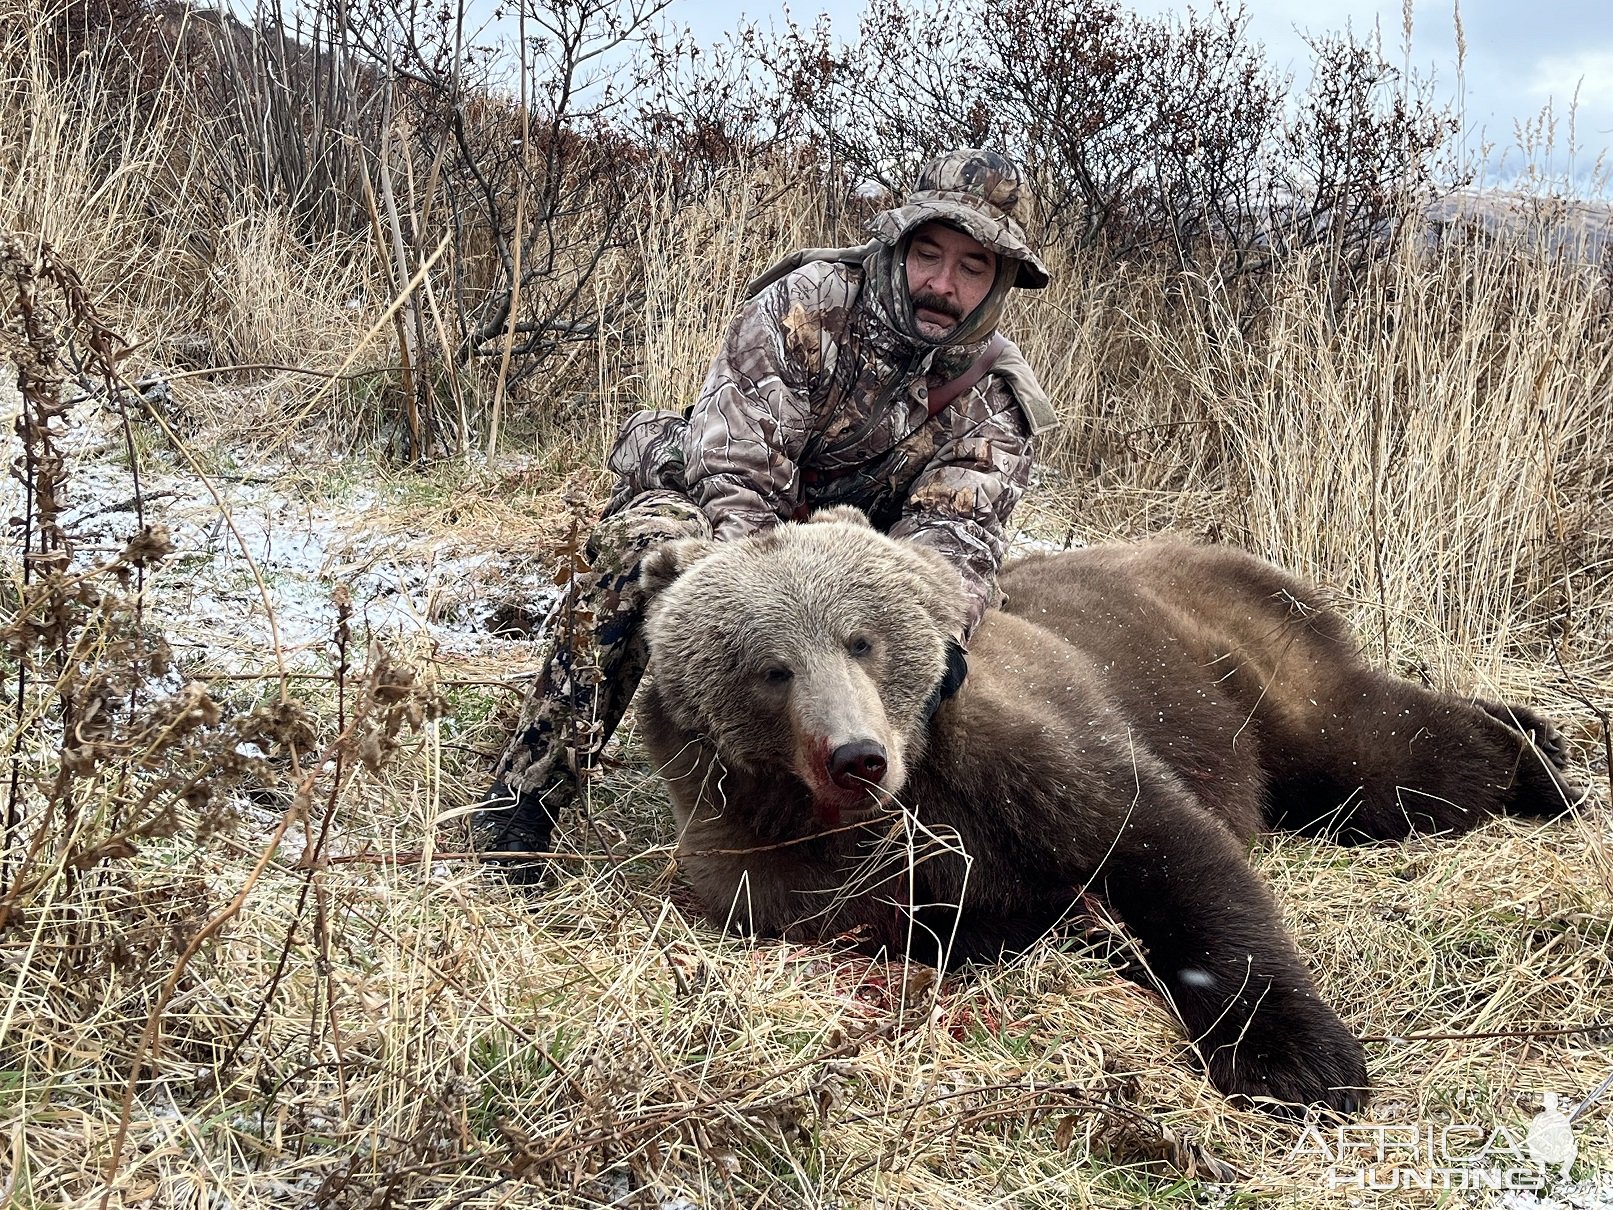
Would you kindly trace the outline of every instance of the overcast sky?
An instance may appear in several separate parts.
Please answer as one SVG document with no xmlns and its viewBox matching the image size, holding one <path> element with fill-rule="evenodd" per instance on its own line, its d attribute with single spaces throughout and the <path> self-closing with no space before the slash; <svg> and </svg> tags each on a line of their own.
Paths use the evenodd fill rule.
<svg viewBox="0 0 1613 1210">
<path fill-rule="evenodd" d="M 1490 184 L 1506 183 L 1525 163 L 1517 149 L 1520 129 L 1538 125 L 1541 111 L 1549 104 L 1557 116 L 1555 171 L 1569 172 L 1569 111 L 1578 91 L 1575 132 L 1579 149 L 1570 170 L 1584 184 L 1598 155 L 1613 145 L 1613 1 L 1601 0 L 1461 0 L 1461 23 L 1466 42 L 1465 95 L 1469 148 L 1489 145 Z M 1350 28 L 1365 37 L 1380 28 L 1387 59 L 1402 64 L 1402 12 L 1399 0 L 1248 0 L 1251 38 L 1266 45 L 1270 60 L 1303 80 L 1309 68 L 1305 37 Z M 1425 78 L 1432 78 L 1442 98 L 1455 98 L 1458 83 L 1456 26 L 1451 0 L 1429 3 L 1416 0 L 1411 64 Z M 722 37 L 739 10 L 765 24 L 782 20 L 782 0 L 675 0 L 667 14 L 675 23 L 686 24 L 705 42 Z M 827 11 L 837 33 L 854 34 L 862 0 L 794 0 L 790 10 L 797 21 L 808 25 L 816 12 Z M 1133 0 L 1131 7 L 1150 15 L 1189 7 L 1160 0 Z"/>
</svg>

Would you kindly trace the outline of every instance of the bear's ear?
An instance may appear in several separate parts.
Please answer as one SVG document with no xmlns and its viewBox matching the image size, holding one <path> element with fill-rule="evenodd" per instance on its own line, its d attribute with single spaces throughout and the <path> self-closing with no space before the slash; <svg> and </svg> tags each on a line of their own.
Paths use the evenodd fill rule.
<svg viewBox="0 0 1613 1210">
<path fill-rule="evenodd" d="M 854 525 L 866 528 L 872 528 L 871 523 L 865 513 L 854 507 L 846 505 L 837 505 L 814 510 L 807 519 L 807 524 L 830 522 L 836 522 Z"/>
<path fill-rule="evenodd" d="M 715 544 L 707 538 L 683 538 L 664 542 L 654 547 L 639 563 L 638 583 L 647 595 L 655 595 L 665 589 L 695 562 L 713 549 Z"/>
</svg>

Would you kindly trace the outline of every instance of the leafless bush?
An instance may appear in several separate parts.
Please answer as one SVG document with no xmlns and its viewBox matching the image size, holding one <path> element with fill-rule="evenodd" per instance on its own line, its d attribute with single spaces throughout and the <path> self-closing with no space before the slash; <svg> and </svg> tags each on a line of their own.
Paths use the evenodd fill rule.
<svg viewBox="0 0 1613 1210">
<path fill-rule="evenodd" d="M 662 202 L 694 203 L 725 184 L 725 174 L 773 161 L 788 166 L 792 185 L 804 176 L 817 181 L 821 165 L 810 111 L 779 70 L 780 48 L 808 35 L 792 23 L 778 36 L 751 22 L 743 22 L 720 42 L 704 47 L 689 34 L 651 33 L 633 71 L 634 102 L 630 136 L 655 156 L 676 194 L 661 197 Z"/>
<path fill-rule="evenodd" d="M 779 61 L 828 142 L 856 176 L 895 192 L 903 188 L 922 159 L 943 146 L 990 142 L 1024 157 L 1040 181 L 1046 238 L 1073 248 L 1100 245 L 1112 256 L 1160 260 L 1187 274 L 1224 280 L 1266 270 L 1275 256 L 1321 244 L 1334 248 L 1341 266 L 1355 266 L 1392 245 L 1397 223 L 1433 190 L 1433 166 L 1452 124 L 1372 47 L 1343 36 L 1317 41 L 1312 82 L 1300 97 L 1245 36 L 1245 11 L 1218 4 L 1206 14 L 1140 17 L 1110 0 L 1075 7 L 1047 0 L 1010 7 L 876 0 L 865 12 L 858 40 L 837 51 L 822 32 L 792 31 Z"/>
<path fill-rule="evenodd" d="M 628 103 L 620 85 L 620 62 L 642 47 L 648 23 L 666 0 L 533 0 L 511 13 L 520 36 L 513 61 L 499 66 L 473 44 L 465 13 L 370 2 L 329 7 L 350 43 L 380 70 L 386 82 L 385 130 L 372 155 L 378 201 L 377 227 L 400 291 L 420 276 L 423 297 L 412 300 L 399 334 L 414 365 L 423 426 L 413 437 L 428 450 L 443 422 L 431 413 L 431 359 L 440 359 L 436 378 L 454 391 L 460 429 L 468 422 L 458 374 L 483 359 L 495 366 L 493 407 L 485 425 L 488 445 L 496 445 L 504 392 L 540 370 L 562 347 L 595 340 L 603 315 L 592 280 L 608 256 L 632 241 L 624 220 L 645 156 L 621 131 Z"/>
<path fill-rule="evenodd" d="M 79 278 L 48 246 L 9 236 L 0 240 L 0 350 L 15 369 L 22 408 L 17 427 L 21 450 L 13 469 L 24 498 L 13 536 L 22 548 L 21 572 L 0 629 L 7 697 L 13 708 L 3 733 L 8 767 L 0 857 L 0 933 L 24 927 L 47 956 L 17 988 L 30 1026 L 26 1043 L 14 1032 L 6 1040 L 10 1056 L 22 1045 L 50 1046 L 80 1032 L 82 1020 L 108 1001 L 137 1012 L 134 993 L 178 959 L 174 977 L 203 939 L 213 897 L 204 880 L 180 876 L 134 885 L 125 866 L 143 847 L 182 834 L 201 840 L 227 825 L 229 793 L 252 762 L 243 752 L 244 729 L 220 726 L 221 708 L 205 686 L 178 682 L 167 642 L 144 618 L 143 577 L 170 551 L 166 532 L 143 522 L 113 558 L 86 562 L 63 523 L 69 480 L 64 445 L 69 414 L 86 391 L 112 397 L 126 344 L 100 321 Z"/>
<path fill-rule="evenodd" d="M 184 826 L 204 834 L 220 826 L 223 787 L 237 783 L 251 761 L 238 751 L 242 729 L 219 730 L 220 708 L 203 686 L 178 682 L 167 642 L 145 619 L 141 590 L 144 575 L 172 549 L 163 528 L 142 523 L 112 559 L 85 562 L 62 523 L 69 480 L 62 444 L 74 402 L 86 390 L 121 399 L 116 366 L 128 349 L 100 320 L 75 272 L 45 246 L 9 237 L 0 242 L 0 346 L 15 366 L 22 409 L 17 426 L 22 451 L 12 471 L 23 487 L 23 513 L 14 523 L 22 549 L 21 574 L 0 635 L 14 716 L 7 733 L 10 780 L 6 783 L 0 925 L 64 877 L 70 883 L 135 852 L 139 842 L 173 835 Z M 68 361 L 70 349 L 84 363 L 77 373 Z"/>
<path fill-rule="evenodd" d="M 555 360 L 572 361 L 633 305 L 596 288 L 595 274 L 607 260 L 638 243 L 630 212 L 655 153 L 634 94 L 652 68 L 636 68 L 657 0 L 563 0 L 528 4 L 511 23 L 525 35 L 514 57 L 500 60 L 466 28 L 466 14 L 423 5 L 321 4 L 288 10 L 266 2 L 249 25 L 226 13 L 171 6 L 143 6 L 131 0 L 124 11 L 62 16 L 55 31 L 61 69 L 81 60 L 111 70 L 114 86 L 97 94 L 106 128 L 155 103 L 189 112 L 191 145 L 175 147 L 159 172 L 192 182 L 200 163 L 210 188 L 179 198 L 163 223 L 198 205 L 213 212 L 185 235 L 189 253 L 218 273 L 230 233 L 257 211 L 284 209 L 311 248 L 359 233 L 370 236 L 402 365 L 401 446 L 411 459 L 497 435 L 504 396 Z M 113 173 L 117 146 L 108 144 L 105 169 Z"/>
</svg>

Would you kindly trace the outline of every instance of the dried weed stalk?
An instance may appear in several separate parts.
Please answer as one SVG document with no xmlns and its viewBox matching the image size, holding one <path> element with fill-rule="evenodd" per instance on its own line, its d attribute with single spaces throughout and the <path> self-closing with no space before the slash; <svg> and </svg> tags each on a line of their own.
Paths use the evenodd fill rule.
<svg viewBox="0 0 1613 1210">
<path fill-rule="evenodd" d="M 0 628 L 9 709 L 3 838 L 0 842 L 0 946 L 17 976 L 0 1027 L 0 1063 L 23 1071 L 36 1067 L 60 1047 L 90 1045 L 103 1057 L 102 1086 L 122 1085 L 110 1146 L 96 1154 L 110 1192 L 118 1174 L 144 1073 L 166 1049 L 209 1064 L 220 1079 L 270 1008 L 309 898 L 315 903 L 314 939 L 331 973 L 328 901 L 316 878 L 340 800 L 356 771 L 379 776 L 405 740 L 439 710 L 435 694 L 413 670 L 376 648 L 361 669 L 351 662 L 350 604 L 337 591 L 334 726 L 292 695 L 283 676 L 264 699 L 232 713 L 210 685 L 181 679 L 168 643 L 152 621 L 147 577 L 173 549 L 163 527 L 141 523 L 114 557 L 83 559 L 68 525 L 73 409 L 97 403 L 122 413 L 131 397 L 118 373 L 128 345 L 100 320 L 78 275 L 46 244 L 10 235 L 0 242 L 0 345 L 16 372 L 21 401 L 13 475 L 21 483 L 23 506 L 11 537 L 22 556 Z M 196 981 L 192 964 L 217 943 L 277 856 L 281 841 L 300 823 L 303 841 L 295 869 L 303 885 L 284 935 L 281 964 L 253 1000 L 201 1021 L 169 1009 Z M 240 816 L 258 802 L 282 808 L 246 877 L 232 887 L 205 876 L 221 845 L 239 846 Z M 83 1026 L 112 1009 L 131 1026 L 98 1029 L 86 1042 Z"/>
</svg>

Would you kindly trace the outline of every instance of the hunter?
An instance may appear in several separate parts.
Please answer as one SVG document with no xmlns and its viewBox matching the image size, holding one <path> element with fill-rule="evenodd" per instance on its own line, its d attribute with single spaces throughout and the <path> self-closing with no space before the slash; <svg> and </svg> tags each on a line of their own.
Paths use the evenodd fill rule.
<svg viewBox="0 0 1613 1210">
<path fill-rule="evenodd" d="M 592 767 L 630 702 L 647 663 L 637 565 L 653 545 L 677 537 L 732 539 L 837 504 L 854 505 L 891 536 L 932 548 L 956 567 L 970 604 L 942 692 L 955 692 L 966 672 L 964 650 L 994 596 L 1008 519 L 1029 481 L 1035 435 L 1053 424 L 1053 410 L 1025 359 L 997 330 L 1010 290 L 1044 288 L 1048 271 L 1025 240 L 1023 181 L 1013 161 L 991 150 L 967 149 L 944 153 L 925 166 L 904 203 L 873 218 L 871 243 L 856 249 L 811 249 L 796 253 L 752 282 L 689 415 L 653 410 L 629 418 L 607 462 L 619 483 L 587 546 L 591 570 L 574 577 L 568 590 L 592 633 L 557 647 L 531 688 L 478 820 L 482 850 L 503 853 L 510 878 L 529 882 L 543 867 L 514 857 L 549 849 L 554 824 L 577 797 L 579 773 Z"/>
</svg>

